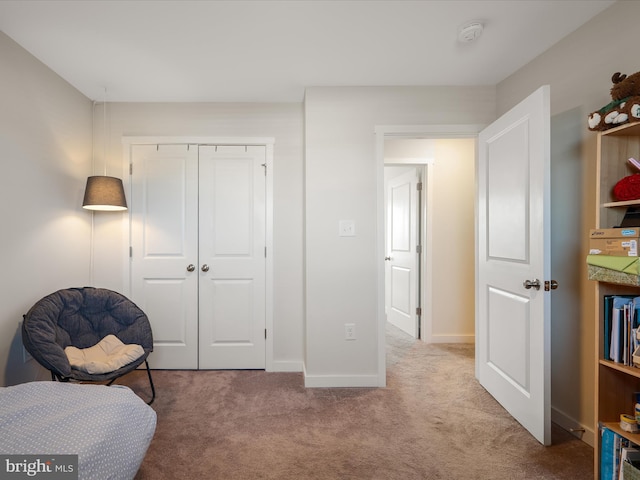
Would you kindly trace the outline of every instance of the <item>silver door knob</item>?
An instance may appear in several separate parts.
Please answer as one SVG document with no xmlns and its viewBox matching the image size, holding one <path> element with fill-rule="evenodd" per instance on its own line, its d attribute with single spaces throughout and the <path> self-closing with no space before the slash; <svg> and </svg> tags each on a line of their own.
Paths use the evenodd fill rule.
<svg viewBox="0 0 640 480">
<path fill-rule="evenodd" d="M 384 258 L 385 261 L 390 261 L 391 259 L 391 257 L 389 256 L 387 256 L 385 257 Z"/>
<path fill-rule="evenodd" d="M 208 272 L 209 270 L 209 266 L 207 264 L 203 264 L 201 268 L 202 271 L 204 272 Z"/>
<path fill-rule="evenodd" d="M 537 290 L 539 290 L 541 285 L 539 280 L 537 279 L 536 279 L 532 281 L 530 280 L 526 280 L 522 283 L 525 289 L 529 289 L 533 288 Z"/>
<path fill-rule="evenodd" d="M 195 270 L 195 266 L 193 264 L 189 264 L 187 267 L 187 271 L 189 272 L 193 272 Z"/>
</svg>

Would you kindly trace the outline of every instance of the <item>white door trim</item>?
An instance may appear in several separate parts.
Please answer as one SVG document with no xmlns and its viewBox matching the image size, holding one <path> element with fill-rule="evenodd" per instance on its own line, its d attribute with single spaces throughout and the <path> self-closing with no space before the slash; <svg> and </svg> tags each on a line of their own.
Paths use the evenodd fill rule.
<svg viewBox="0 0 640 480">
<path fill-rule="evenodd" d="M 384 191 L 384 143 L 385 137 L 407 138 L 430 138 L 434 139 L 453 138 L 477 138 L 478 133 L 483 129 L 485 125 L 466 124 L 462 125 L 385 125 L 375 126 L 376 189 L 377 194 L 376 207 L 376 248 L 377 284 L 378 356 L 378 387 L 386 387 L 386 354 L 385 331 L 386 325 L 385 304 L 385 267 L 384 263 L 385 249 L 385 219 L 384 212 L 385 208 Z M 422 257 L 422 270 L 424 274 L 424 284 L 432 285 L 432 270 L 425 264 L 431 257 L 431 242 L 426 242 L 425 251 Z M 423 314 L 421 327 L 423 334 L 423 338 L 431 338 L 431 321 L 428 309 Z M 425 294 L 421 291 L 421 304 L 426 306 L 426 298 L 431 294 Z"/>
<path fill-rule="evenodd" d="M 266 147 L 266 246 L 267 250 L 266 263 L 266 286 L 265 325 L 267 330 L 265 367 L 265 371 L 273 371 L 274 364 L 273 353 L 273 311 L 274 307 L 273 284 L 273 263 L 274 259 L 273 234 L 273 157 L 275 139 L 271 137 L 225 137 L 203 136 L 122 136 L 123 152 L 122 176 L 125 190 L 130 198 L 131 188 L 129 170 L 129 162 L 132 145 L 141 144 L 153 145 L 162 144 L 216 145 L 261 145 Z M 129 246 L 131 241 L 130 234 L 129 215 L 123 215 L 122 259 L 124 276 L 123 283 L 127 295 L 131 295 Z"/>
</svg>

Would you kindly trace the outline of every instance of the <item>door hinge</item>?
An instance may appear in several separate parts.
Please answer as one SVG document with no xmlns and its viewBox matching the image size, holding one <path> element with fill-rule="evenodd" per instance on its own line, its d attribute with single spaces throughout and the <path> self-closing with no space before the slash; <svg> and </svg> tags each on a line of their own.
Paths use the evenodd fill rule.
<svg viewBox="0 0 640 480">
<path fill-rule="evenodd" d="M 133 164 L 131 163 L 130 162 L 129 175 L 132 175 L 133 171 Z"/>
<path fill-rule="evenodd" d="M 266 259 L 267 255 L 267 248 L 265 245 L 264 250 L 264 256 Z"/>
<path fill-rule="evenodd" d="M 266 177 L 267 174 L 267 164 L 265 163 L 260 165 L 263 167 L 264 167 L 264 173 Z"/>
<path fill-rule="evenodd" d="M 267 329 L 265 329 L 264 332 L 264 338 L 267 339 Z"/>
<path fill-rule="evenodd" d="M 133 255 L 132 252 L 132 246 L 130 246 L 129 249 L 129 256 L 131 259 Z"/>
<path fill-rule="evenodd" d="M 416 247 L 416 251 L 419 255 L 420 253 L 421 255 L 422 251 L 421 245 L 417 245 Z"/>
<path fill-rule="evenodd" d="M 422 182 L 418 182 L 420 183 L 417 183 L 417 190 L 420 191 L 422 190 L 423 186 Z"/>
<path fill-rule="evenodd" d="M 421 307 L 417 307 L 416 310 L 416 315 L 420 316 L 422 314 L 421 311 Z"/>
</svg>

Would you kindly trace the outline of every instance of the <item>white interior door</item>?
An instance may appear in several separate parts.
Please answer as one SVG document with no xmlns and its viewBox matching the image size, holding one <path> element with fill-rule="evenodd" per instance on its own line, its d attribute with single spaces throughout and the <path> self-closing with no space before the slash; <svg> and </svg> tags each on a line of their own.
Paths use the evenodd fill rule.
<svg viewBox="0 0 640 480">
<path fill-rule="evenodd" d="M 476 373 L 481 384 L 541 443 L 547 445 L 551 443 L 550 420 L 550 294 L 544 290 L 544 281 L 550 279 L 549 196 L 549 134 L 549 86 L 543 86 L 486 129 L 479 135 L 478 166 L 478 195 L 476 317 Z M 538 280 L 542 288 L 525 288 L 524 282 Z"/>
<path fill-rule="evenodd" d="M 133 145 L 131 155 L 132 164 L 130 209 L 131 233 L 131 298 L 149 316 L 154 338 L 154 351 L 149 358 L 153 368 L 198 369 L 198 271 L 194 269 L 198 264 L 198 204 L 198 149 L 184 145 Z"/>
<path fill-rule="evenodd" d="M 385 275 L 386 279 L 386 309 L 388 322 L 404 331 L 415 338 L 419 336 L 419 317 L 416 310 L 418 302 L 419 258 L 417 250 L 418 243 L 417 210 L 417 194 L 418 176 L 415 166 L 409 171 L 391 179 L 387 183 L 386 194 L 387 204 L 386 239 L 387 250 Z"/>
<path fill-rule="evenodd" d="M 265 267 L 266 263 L 265 240 L 265 172 L 266 150 L 264 146 L 200 146 L 200 238 L 199 242 L 200 262 L 199 329 L 200 369 L 244 368 L 249 369 L 265 369 Z"/>
</svg>

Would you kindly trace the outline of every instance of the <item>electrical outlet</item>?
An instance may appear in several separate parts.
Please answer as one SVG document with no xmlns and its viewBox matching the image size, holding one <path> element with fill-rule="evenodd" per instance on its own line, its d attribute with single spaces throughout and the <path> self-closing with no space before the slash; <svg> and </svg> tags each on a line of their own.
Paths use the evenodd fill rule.
<svg viewBox="0 0 640 480">
<path fill-rule="evenodd" d="M 346 323 L 345 326 L 345 340 L 356 340 L 355 324 L 351 323 Z"/>
</svg>

